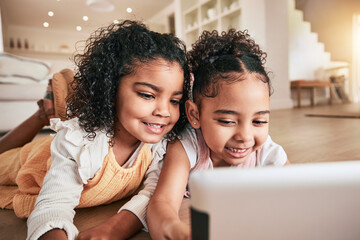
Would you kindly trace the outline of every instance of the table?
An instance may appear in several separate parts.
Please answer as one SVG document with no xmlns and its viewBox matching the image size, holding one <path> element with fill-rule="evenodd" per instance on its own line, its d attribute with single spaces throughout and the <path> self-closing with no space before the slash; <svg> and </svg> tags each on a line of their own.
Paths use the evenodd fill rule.
<svg viewBox="0 0 360 240">
<path fill-rule="evenodd" d="M 332 104 L 332 97 L 331 84 L 329 81 L 311 80 L 293 80 L 295 81 L 291 81 L 291 88 L 297 90 L 297 105 L 300 109 L 301 105 L 301 89 L 304 88 L 310 89 L 311 93 L 311 106 L 314 106 L 315 100 L 315 88 L 319 88 L 323 87 L 324 88 L 328 87 L 329 89 L 330 96 L 329 100 L 329 104 Z"/>
</svg>

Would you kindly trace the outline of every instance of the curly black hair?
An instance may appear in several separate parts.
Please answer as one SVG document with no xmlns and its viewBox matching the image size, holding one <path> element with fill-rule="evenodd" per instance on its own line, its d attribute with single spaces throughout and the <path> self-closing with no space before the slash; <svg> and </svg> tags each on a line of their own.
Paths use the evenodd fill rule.
<svg viewBox="0 0 360 240">
<path fill-rule="evenodd" d="M 183 42 L 170 34 L 162 34 L 149 30 L 144 24 L 137 21 L 126 20 L 116 24 L 112 24 L 107 27 L 100 28 L 94 32 L 86 42 L 86 46 L 82 54 L 79 53 L 74 56 L 74 61 L 77 67 L 72 85 L 74 92 L 67 99 L 68 107 L 67 109 L 68 117 L 78 117 L 80 126 L 88 133 L 87 136 L 90 140 L 96 137 L 96 131 L 103 131 L 110 135 L 114 133 L 115 122 L 117 121 L 115 105 L 117 91 L 119 83 L 123 77 L 133 73 L 142 64 L 161 58 L 171 63 L 176 62 L 181 66 L 184 76 L 183 96 L 180 102 L 180 117 L 171 132 L 167 134 L 168 139 L 172 139 L 179 134 L 186 124 L 186 117 L 184 103 L 188 98 L 189 86 L 189 68 L 186 59 L 186 48 Z"/>
<path fill-rule="evenodd" d="M 190 69 L 194 76 L 193 90 L 192 91 L 194 100 L 199 106 L 201 97 L 215 97 L 218 93 L 218 81 L 232 82 L 242 80 L 229 73 L 233 72 L 244 73 L 248 72 L 259 74 L 261 80 L 269 84 L 269 94 L 271 94 L 270 80 L 264 66 L 266 59 L 266 55 L 249 35 L 247 30 L 243 31 L 237 31 L 234 29 L 229 29 L 227 32 L 223 31 L 220 35 L 216 30 L 211 32 L 205 30 L 197 41 L 192 46 L 192 50 L 188 52 L 188 58 Z"/>
</svg>

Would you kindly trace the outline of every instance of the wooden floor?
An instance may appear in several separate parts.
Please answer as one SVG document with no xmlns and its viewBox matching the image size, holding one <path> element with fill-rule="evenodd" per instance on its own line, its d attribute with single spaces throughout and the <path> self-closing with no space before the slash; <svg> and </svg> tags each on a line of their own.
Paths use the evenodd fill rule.
<svg viewBox="0 0 360 240">
<path fill-rule="evenodd" d="M 270 135 L 274 141 L 283 146 L 288 155 L 289 160 L 294 164 L 299 163 L 324 162 L 354 160 L 360 160 L 360 118 L 338 118 L 310 117 L 304 116 L 307 114 L 316 114 L 323 113 L 348 115 L 353 113 L 359 116 L 360 112 L 360 104 L 336 104 L 313 107 L 306 107 L 282 110 L 275 110 L 270 113 Z"/>
<path fill-rule="evenodd" d="M 345 105 L 331 105 L 311 107 L 306 107 L 282 110 L 275 110 L 271 111 L 270 127 L 270 134 L 273 140 L 284 147 L 292 164 L 304 163 L 321 162 L 355 160 L 360 160 L 360 119 L 338 118 L 310 117 L 305 116 L 305 114 L 328 113 L 360 113 L 360 104 L 349 104 Z M 91 227 L 103 221 L 117 212 L 124 200 L 113 203 L 109 205 L 77 210 L 74 221 L 80 231 Z M 16 218 L 12 210 L 0 210 L 0 240 L 17 239 L 21 240 L 25 239 L 26 233 L 26 220 Z M 189 219 L 188 210 L 188 201 L 185 201 L 181 213 L 183 219 Z M 131 239 L 150 239 L 149 235 L 145 232 L 141 232 Z"/>
</svg>

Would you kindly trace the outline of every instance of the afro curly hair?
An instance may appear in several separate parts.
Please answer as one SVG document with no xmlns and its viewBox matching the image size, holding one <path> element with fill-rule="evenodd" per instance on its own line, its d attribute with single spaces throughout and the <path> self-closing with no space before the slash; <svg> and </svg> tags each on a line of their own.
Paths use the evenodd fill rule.
<svg viewBox="0 0 360 240">
<path fill-rule="evenodd" d="M 211 32 L 205 30 L 197 41 L 192 46 L 192 50 L 188 52 L 188 59 L 191 71 L 194 75 L 194 80 L 192 92 L 195 103 L 200 104 L 201 97 L 215 97 L 219 91 L 217 82 L 221 81 L 232 82 L 242 80 L 228 73 L 234 72 L 243 73 L 255 73 L 259 75 L 260 80 L 269 84 L 269 94 L 271 93 L 270 80 L 264 66 L 266 59 L 266 55 L 249 35 L 247 31 L 237 31 L 234 29 L 230 29 L 219 34 L 216 30 Z"/>
<path fill-rule="evenodd" d="M 173 139 L 184 127 L 186 123 L 186 117 L 184 103 L 187 99 L 189 90 L 189 71 L 188 64 L 186 60 L 186 48 L 183 42 L 170 34 L 162 34 L 151 31 L 142 23 L 135 21 L 126 20 L 116 24 L 112 24 L 108 27 L 100 28 L 92 34 L 86 42 L 86 46 L 82 54 L 78 53 L 73 57 L 77 68 L 75 74 L 74 80 L 71 85 L 75 92 L 67 98 L 68 107 L 67 110 L 67 117 L 78 117 L 80 126 L 88 133 L 87 136 L 90 140 L 96 137 L 96 131 L 103 131 L 110 135 L 114 133 L 114 128 L 117 117 L 115 105 L 118 86 L 122 78 L 136 71 L 143 64 L 161 58 L 171 63 L 176 62 L 181 66 L 184 76 L 183 97 L 180 102 L 180 117 L 178 121 L 171 132 L 167 134 L 168 138 Z"/>
</svg>

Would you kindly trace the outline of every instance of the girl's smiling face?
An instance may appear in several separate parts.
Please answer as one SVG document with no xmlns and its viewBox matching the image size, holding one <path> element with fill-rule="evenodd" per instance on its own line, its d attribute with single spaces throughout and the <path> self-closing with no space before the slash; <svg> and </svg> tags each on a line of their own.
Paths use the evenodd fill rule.
<svg viewBox="0 0 360 240">
<path fill-rule="evenodd" d="M 183 91 L 183 86 L 184 78 L 181 66 L 176 62 L 169 62 L 163 59 L 159 58 L 146 63 L 140 63 L 132 74 L 123 77 L 119 84 L 117 96 L 117 103 L 116 108 L 118 120 L 116 127 L 115 138 L 128 143 L 135 143 L 139 141 L 147 143 L 155 143 L 160 141 L 162 137 L 171 130 L 179 118 L 179 103 L 182 97 Z"/>
<path fill-rule="evenodd" d="M 259 79 L 260 75 L 255 73 L 247 73 L 246 79 L 230 83 L 223 82 L 219 83 L 219 90 L 217 96 L 213 98 L 206 97 L 202 97 L 201 102 L 201 109 L 199 115 L 199 124 L 193 126 L 200 127 L 206 143 L 210 149 L 210 155 L 214 166 L 220 166 L 237 165 L 242 163 L 248 158 L 250 154 L 258 149 L 266 140 L 268 136 L 269 114 L 269 104 L 270 100 L 269 93 L 269 85 Z"/>
</svg>

